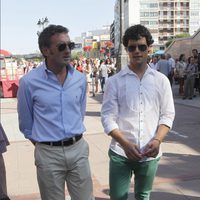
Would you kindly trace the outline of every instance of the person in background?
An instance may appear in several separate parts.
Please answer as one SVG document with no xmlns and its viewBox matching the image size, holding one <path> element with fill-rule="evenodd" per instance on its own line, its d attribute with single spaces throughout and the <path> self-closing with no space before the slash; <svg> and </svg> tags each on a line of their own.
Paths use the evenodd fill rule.
<svg viewBox="0 0 200 200">
<path fill-rule="evenodd" d="M 152 57 L 152 62 L 149 63 L 149 65 L 152 69 L 157 70 L 157 66 L 158 58 L 155 56 Z"/>
<path fill-rule="evenodd" d="M 172 87 L 174 74 L 175 66 L 175 60 L 170 56 L 172 55 L 168 53 L 167 55 L 166 53 L 166 58 L 169 64 L 169 68 L 170 68 L 168 77 L 171 85 Z"/>
<path fill-rule="evenodd" d="M 65 200 L 65 182 L 70 196 L 73 200 L 93 200 L 92 189 L 92 181 L 88 157 L 89 155 L 89 148 L 88 143 L 84 140 L 83 135 L 86 129 L 83 123 L 86 106 L 86 89 L 87 85 L 85 75 L 76 70 L 71 64 L 71 51 L 74 47 L 74 43 L 70 39 L 67 28 L 60 25 L 48 25 L 40 34 L 38 40 L 40 50 L 45 59 L 36 69 L 31 71 L 20 79 L 18 94 L 18 108 L 19 127 L 24 136 L 32 142 L 35 146 L 35 163 L 37 170 L 37 178 L 42 200 Z"/>
<path fill-rule="evenodd" d="M 179 61 L 176 63 L 176 71 L 178 75 L 179 85 L 179 95 L 183 96 L 184 94 L 184 75 L 186 67 L 185 56 L 185 54 L 181 54 L 179 57 Z"/>
<path fill-rule="evenodd" d="M 100 63 L 99 71 L 101 79 L 100 77 L 101 91 L 103 94 L 104 92 L 104 87 L 108 77 L 108 69 L 106 63 L 105 65 L 105 60 L 101 60 Z"/>
<path fill-rule="evenodd" d="M 193 49 L 192 52 L 194 58 L 197 58 L 197 62 L 199 70 L 200 72 L 200 52 L 199 54 L 197 49 Z"/>
<path fill-rule="evenodd" d="M 92 81 L 92 68 L 91 64 L 90 59 L 86 59 L 86 63 L 84 69 L 84 73 L 86 77 L 87 83 L 87 94 L 89 97 L 90 91 L 90 85 Z"/>
<path fill-rule="evenodd" d="M 116 72 L 116 70 L 114 64 L 113 64 L 111 59 L 109 58 L 107 58 L 105 62 L 106 67 L 107 65 L 107 69 L 108 77 L 109 77 L 115 74 Z"/>
<path fill-rule="evenodd" d="M 77 70 L 82 73 L 83 73 L 84 69 L 83 71 L 83 68 L 81 60 L 78 60 L 77 64 L 76 69 Z"/>
<path fill-rule="evenodd" d="M 157 66 L 157 70 L 162 73 L 166 76 L 168 77 L 170 72 L 170 67 L 169 63 L 166 59 L 166 58 L 165 54 L 162 54 L 161 57 L 162 58 L 158 61 Z"/>
<path fill-rule="evenodd" d="M 9 144 L 9 142 L 6 135 L 4 130 L 0 122 L 0 200 L 9 200 L 11 199 L 7 196 L 7 192 L 6 175 L 6 171 L 3 155 L 1 155 L 7 151 L 7 148 L 6 148 Z"/>
<path fill-rule="evenodd" d="M 172 126 L 175 114 L 172 91 L 168 78 L 162 74 L 148 66 L 147 61 L 149 48 L 153 42 L 152 37 L 147 28 L 141 25 L 134 25 L 127 29 L 123 37 L 123 44 L 128 54 L 130 62 L 127 66 L 122 66 L 122 70 L 108 79 L 106 84 L 101 111 L 101 118 L 105 133 L 112 137 L 109 151 L 110 163 L 109 175 L 110 195 L 110 200 L 127 200 L 132 174 L 134 174 L 134 191 L 136 200 L 149 200 L 154 178 L 157 170 L 159 160 L 161 156 L 161 151 L 160 146 L 162 142 Z"/>
<path fill-rule="evenodd" d="M 93 76 L 95 84 L 95 93 L 98 93 L 99 91 L 99 62 L 101 62 L 97 59 L 95 60 L 94 61 L 93 72 Z"/>
<path fill-rule="evenodd" d="M 195 61 L 193 56 L 192 56 L 188 58 L 188 62 L 187 66 L 185 70 L 185 77 L 184 90 L 184 94 L 183 99 L 189 98 L 191 100 L 193 98 L 194 92 L 194 86 L 195 74 L 195 70 L 196 66 L 195 65 Z"/>
<path fill-rule="evenodd" d="M 194 87 L 196 92 L 198 92 L 200 96 L 200 52 L 199 54 L 197 49 L 193 49 L 192 52 L 195 62 L 196 68 L 195 73 L 196 71 L 195 80 Z M 194 96 L 196 96 L 195 94 Z"/>
</svg>

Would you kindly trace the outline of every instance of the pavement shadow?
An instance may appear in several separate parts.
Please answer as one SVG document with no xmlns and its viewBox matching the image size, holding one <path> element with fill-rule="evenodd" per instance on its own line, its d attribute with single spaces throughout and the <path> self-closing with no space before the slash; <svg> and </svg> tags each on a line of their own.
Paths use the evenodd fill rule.
<svg viewBox="0 0 200 200">
<path fill-rule="evenodd" d="M 165 142 L 180 143 L 185 145 L 189 147 L 197 152 L 199 152 L 200 146 L 199 139 L 200 119 L 199 115 L 200 109 L 195 108 L 193 107 L 189 107 L 182 105 L 175 105 L 175 110 L 177 114 L 176 114 L 172 129 L 176 131 L 176 133 L 181 133 L 179 134 L 168 134 L 165 140 Z M 188 113 L 190 114 L 185 114 Z"/>
<path fill-rule="evenodd" d="M 190 181 L 198 181 L 200 178 L 200 173 L 198 168 L 197 170 L 197 166 L 200 166 L 200 156 L 196 155 L 181 154 L 167 153 L 163 153 L 162 160 L 160 161 L 156 177 L 157 177 L 155 184 L 166 183 L 171 184 L 175 184 L 177 188 L 178 187 L 181 187 L 183 191 L 190 191 L 198 193 L 199 191 L 199 187 L 194 184 L 190 184 Z"/>
<path fill-rule="evenodd" d="M 200 199 L 199 197 L 191 196 L 186 196 L 178 194 L 174 194 L 169 192 L 152 192 L 151 195 L 151 199 L 154 200 L 198 200 Z M 129 199 L 134 199 L 134 193 L 130 193 L 129 196 L 128 200 Z"/>
</svg>

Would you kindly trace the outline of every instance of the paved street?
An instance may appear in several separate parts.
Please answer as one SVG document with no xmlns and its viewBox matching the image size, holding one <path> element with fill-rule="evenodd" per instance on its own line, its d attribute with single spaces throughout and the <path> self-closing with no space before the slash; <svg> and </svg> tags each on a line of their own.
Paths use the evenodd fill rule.
<svg viewBox="0 0 200 200">
<path fill-rule="evenodd" d="M 176 110 L 176 116 L 173 128 L 171 132 L 166 139 L 162 146 L 164 154 L 161 160 L 157 175 L 154 184 L 154 189 L 152 195 L 152 200 L 200 200 L 200 173 L 199 169 L 200 163 L 200 109 L 200 97 L 198 96 L 192 100 L 183 100 L 177 96 L 177 86 L 173 86 Z M 8 184 L 8 193 L 12 200 L 39 200 L 40 198 L 37 183 L 33 155 L 34 148 L 30 142 L 24 139 L 22 134 L 18 131 L 18 124 L 16 108 L 16 99 L 1 99 L 1 121 L 11 143 L 6 154 L 4 154 L 6 164 Z M 109 200 L 108 191 L 108 161 L 107 151 L 109 146 L 110 138 L 103 133 L 103 129 L 100 120 L 100 111 L 102 99 L 102 95 L 98 94 L 97 96 L 88 98 L 86 119 L 85 117 L 85 123 L 87 130 L 84 137 L 88 141 L 90 148 L 90 160 L 93 178 L 94 188 L 94 195 L 96 200 Z M 130 195 L 129 200 L 133 199 L 133 184 L 130 190 Z"/>
</svg>

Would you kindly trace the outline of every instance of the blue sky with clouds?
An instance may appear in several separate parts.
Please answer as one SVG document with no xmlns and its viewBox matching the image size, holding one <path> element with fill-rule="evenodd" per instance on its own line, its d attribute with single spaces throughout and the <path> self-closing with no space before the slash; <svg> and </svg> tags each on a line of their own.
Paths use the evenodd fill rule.
<svg viewBox="0 0 200 200">
<path fill-rule="evenodd" d="M 37 33 L 40 29 L 37 25 L 38 20 L 46 17 L 47 16 L 51 24 L 59 24 L 65 26 L 70 30 L 69 34 L 72 39 L 77 36 L 80 36 L 81 33 L 91 30 L 102 28 L 103 25 L 109 25 L 113 22 L 114 18 L 114 8 L 115 0 L 47 0 L 1 0 L 1 48 L 9 51 L 15 54 L 21 54 L 34 53 L 39 51 L 37 41 Z"/>
</svg>

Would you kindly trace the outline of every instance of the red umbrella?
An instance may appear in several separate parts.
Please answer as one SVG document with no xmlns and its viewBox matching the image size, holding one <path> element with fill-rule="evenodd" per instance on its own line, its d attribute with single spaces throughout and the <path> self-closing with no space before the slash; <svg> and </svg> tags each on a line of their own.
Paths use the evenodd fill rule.
<svg viewBox="0 0 200 200">
<path fill-rule="evenodd" d="M 0 49 L 0 56 L 3 57 L 8 57 L 12 56 L 12 53 L 6 50 Z"/>
</svg>

